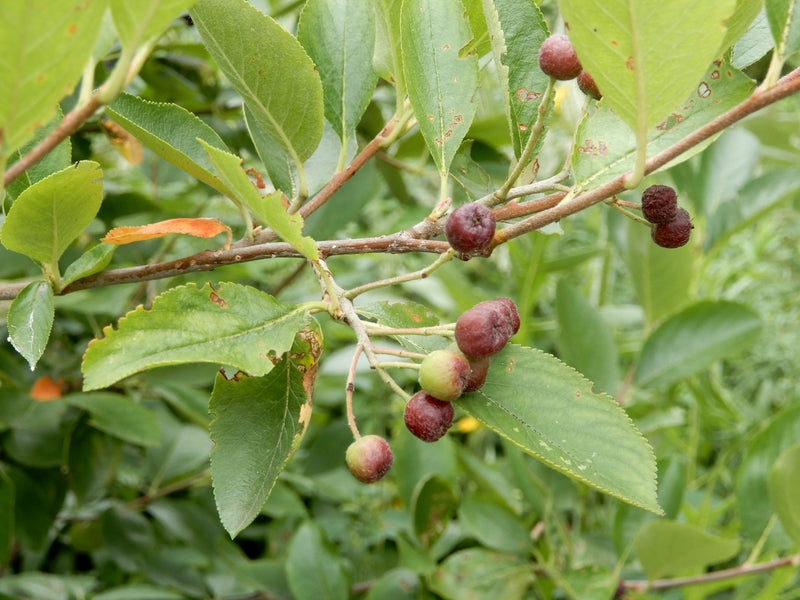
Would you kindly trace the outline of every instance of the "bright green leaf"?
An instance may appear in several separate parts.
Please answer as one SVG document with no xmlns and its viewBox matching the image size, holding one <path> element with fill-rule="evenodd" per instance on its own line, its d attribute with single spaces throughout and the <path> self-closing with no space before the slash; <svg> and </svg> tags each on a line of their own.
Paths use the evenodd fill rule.
<svg viewBox="0 0 800 600">
<path fill-rule="evenodd" d="M 401 34 L 401 11 L 403 0 L 378 0 L 374 5 L 376 13 L 376 40 L 373 64 L 376 73 L 385 80 L 394 84 L 398 95 L 404 96 L 405 86 L 402 65 Z"/>
<path fill-rule="evenodd" d="M 279 190 L 262 198 L 261 195 L 242 169 L 240 158 L 201 142 L 205 148 L 220 180 L 230 189 L 236 199 L 249 208 L 268 225 L 285 241 L 289 243 L 310 260 L 319 260 L 319 251 L 313 239 L 302 235 L 303 219 L 299 214 L 288 214 L 282 203 L 282 194 Z"/>
<path fill-rule="evenodd" d="M 15 0 L 0 0 L 0 99 L 0 130 L 3 134 L 0 144 L 0 161 L 33 135 L 36 129 L 51 119 L 59 100 L 70 94 L 92 52 L 106 4 L 106 0 L 48 0 L 46 7 L 38 10 L 28 3 Z"/>
<path fill-rule="evenodd" d="M 556 312 L 559 330 L 559 349 L 562 360 L 579 371 L 594 383 L 596 387 L 613 395 L 619 386 L 620 376 L 617 347 L 612 332 L 597 309 L 584 298 L 577 289 L 562 278 L 558 283 L 556 297 Z"/>
<path fill-rule="evenodd" d="M 639 0 L 635 2 L 598 0 L 558 0 L 569 35 L 584 69 L 592 74 L 603 94 L 603 103 L 612 109 L 635 131 L 639 118 L 648 129 L 661 121 L 683 102 L 697 86 L 713 59 L 719 58 L 718 51 L 726 33 L 725 20 L 733 14 L 736 0 L 721 0 L 699 3 L 692 0 Z"/>
<path fill-rule="evenodd" d="M 725 24 L 727 29 L 725 37 L 720 47 L 719 54 L 722 54 L 741 37 L 757 17 L 764 4 L 764 0 L 737 0 L 735 11 L 731 17 L 726 20 Z"/>
<path fill-rule="evenodd" d="M 25 358 L 32 371 L 44 352 L 50 335 L 54 319 L 54 296 L 52 288 L 47 283 L 39 281 L 28 284 L 13 301 L 8 311 L 7 321 L 9 340 L 17 351 Z"/>
<path fill-rule="evenodd" d="M 375 41 L 375 14 L 370 2 L 362 0 L 308 0 L 301 14 L 298 25 L 297 37 L 315 64 L 321 78 L 323 90 L 325 116 L 344 144 L 354 133 L 356 127 L 368 104 L 377 81 L 372 65 L 372 60 Z"/>
<path fill-rule="evenodd" d="M 62 278 L 62 286 L 66 286 L 74 281 L 96 273 L 104 269 L 111 262 L 116 246 L 105 244 L 97 244 L 89 250 L 85 252 L 66 269 Z"/>
<path fill-rule="evenodd" d="M 451 518 L 455 514 L 458 504 L 454 491 L 448 480 L 439 475 L 431 475 L 419 481 L 415 489 L 412 499 L 412 508 L 414 533 L 425 548 L 430 548 L 443 534 Z"/>
<path fill-rule="evenodd" d="M 408 96 L 417 119 L 420 130 L 440 172 L 446 174 L 452 160 L 471 124 L 476 110 L 475 94 L 478 86 L 477 58 L 474 54 L 460 55 L 471 40 L 472 36 L 461 0 L 404 0 L 401 13 L 403 67 Z"/>
<path fill-rule="evenodd" d="M 650 581 L 669 575 L 674 575 L 701 570 L 710 565 L 726 561 L 736 556 L 740 546 L 739 540 L 710 535 L 704 531 L 688 524 L 665 520 L 653 520 L 639 530 L 634 541 L 634 551 Z"/>
<path fill-rule="evenodd" d="M 296 164 L 300 164 L 311 155 L 319 142 L 323 128 L 323 101 L 321 80 L 312 62 L 298 41 L 275 21 L 244 0 L 200 0 L 190 12 L 209 52 L 234 87 L 239 92 L 258 123 L 291 159 Z M 243 32 L 248 32 L 243 44 Z"/>
<path fill-rule="evenodd" d="M 301 441 L 310 417 L 310 391 L 313 384 L 313 374 L 310 382 L 305 381 L 302 367 L 295 358 L 283 357 L 268 374 L 262 377 L 246 377 L 229 380 L 221 373 L 217 377 L 208 409 L 215 417 L 210 426 L 211 436 L 216 445 L 210 457 L 215 498 L 222 525 L 234 537 L 258 516 L 284 466 Z M 304 347 L 305 358 L 316 364 L 320 340 L 318 330 L 308 330 L 306 334 L 313 343 Z"/>
<path fill-rule="evenodd" d="M 103 392 L 81 393 L 65 396 L 65 401 L 86 410 L 90 415 L 90 425 L 103 432 L 133 444 L 145 446 L 156 446 L 160 441 L 159 425 L 154 413 L 123 395 Z"/>
<path fill-rule="evenodd" d="M 652 449 L 619 405 L 609 396 L 592 392 L 591 383 L 578 373 L 549 354 L 531 348 L 509 345 L 499 354 L 493 357 L 486 383 L 479 391 L 462 396 L 455 403 L 487 426 L 551 467 L 575 479 L 627 502 L 653 512 L 661 513 L 656 497 L 656 467 Z"/>
<path fill-rule="evenodd" d="M 704 301 L 690 306 L 666 320 L 651 334 L 645 343 L 634 379 L 637 385 L 645 387 L 665 386 L 701 370 L 718 360 L 735 354 L 754 343 L 759 335 L 763 324 L 758 315 L 745 305 L 727 301 Z"/>
<path fill-rule="evenodd" d="M 259 156 L 275 189 L 283 191 L 288 196 L 293 195 L 295 188 L 291 163 L 287 156 L 264 129 L 259 124 L 250 108 L 245 104 L 243 109 L 246 126 Z"/>
<path fill-rule="evenodd" d="M 137 372 L 159 366 L 196 362 L 209 362 L 231 366 L 254 376 L 264 375 L 272 369 L 271 355 L 280 356 L 290 348 L 297 331 L 303 328 L 307 317 L 305 311 L 279 302 L 267 294 L 251 287 L 223 282 L 217 290 L 206 284 L 202 289 L 193 284 L 170 289 L 154 300 L 151 309 L 138 308 L 121 318 L 116 329 L 107 326 L 104 338 L 92 341 L 84 356 L 82 368 L 84 375 L 84 390 L 100 389 Z"/>
<path fill-rule="evenodd" d="M 25 255 L 46 265 L 55 265 L 63 252 L 89 224 L 98 212 L 102 201 L 102 172 L 98 163 L 91 161 L 82 161 L 73 166 L 58 172 L 30 186 L 16 200 L 8 213 L 0 231 L 0 240 L 6 248 Z"/>
<path fill-rule="evenodd" d="M 181 107 L 173 104 L 152 102 L 127 94 L 122 94 L 105 109 L 108 116 L 134 136 L 157 155 L 224 194 L 229 192 L 213 175 L 211 163 L 204 148 L 198 140 L 202 141 L 215 148 L 227 151 L 227 147 L 218 134 L 202 121 Z"/>
<path fill-rule="evenodd" d="M 783 451 L 769 471 L 769 496 L 775 511 L 784 529 L 796 544 L 800 546 L 800 504 L 798 500 L 800 496 L 800 444 L 797 444 Z"/>
<path fill-rule="evenodd" d="M 796 0 L 765 0 L 766 16 L 778 51 L 784 58 L 800 49 L 800 17 Z"/>
<path fill-rule="evenodd" d="M 340 557 L 328 547 L 321 528 L 315 522 L 305 521 L 294 535 L 289 545 L 286 563 L 286 570 L 289 586 L 295 600 L 346 600 L 350 597 L 348 581 Z"/>
<path fill-rule="evenodd" d="M 506 103 L 506 111 L 515 154 L 518 158 L 529 137 L 550 78 L 543 73 L 538 64 L 539 47 L 549 34 L 547 26 L 541 13 L 536 4 L 530 0 L 484 0 L 483 4 L 498 73 Z"/>
<path fill-rule="evenodd" d="M 521 600 L 534 578 L 528 559 L 524 557 L 503 554 L 482 548 L 471 548 L 453 553 L 444 560 L 430 579 L 430 587 L 437 594 L 447 600 Z"/>
<path fill-rule="evenodd" d="M 110 6 L 115 26 L 119 34 L 123 46 L 140 46 L 151 38 L 161 34 L 173 20 L 194 4 L 197 0 L 110 0 Z"/>
</svg>

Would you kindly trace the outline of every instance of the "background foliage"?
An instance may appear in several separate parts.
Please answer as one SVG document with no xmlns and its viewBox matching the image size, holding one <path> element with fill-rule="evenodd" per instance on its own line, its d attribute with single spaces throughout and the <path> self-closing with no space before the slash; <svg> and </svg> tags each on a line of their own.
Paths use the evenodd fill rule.
<svg viewBox="0 0 800 600">
<path fill-rule="evenodd" d="M 404 253 L 332 252 L 323 265 L 319 249 L 403 231 L 425 221 L 448 194 L 456 205 L 501 190 L 539 124 L 546 127 L 522 180 L 551 178 L 569 161 L 575 194 L 610 183 L 631 170 L 642 147 L 650 158 L 791 72 L 800 47 L 792 2 L 639 2 L 622 33 L 601 26 L 621 22 L 602 1 L 330 1 L 49 1 L 41 4 L 52 18 L 35 20 L 14 0 L 0 0 L 2 57 L 0 64 L 0 102 L 1 162 L 8 169 L 91 95 L 106 107 L 6 187 L 0 236 L 0 309 L 10 342 L 0 346 L 0 598 L 225 599 L 581 598 L 798 598 L 800 385 L 797 246 L 800 242 L 798 97 L 770 104 L 616 197 L 637 203 L 644 185 L 672 184 L 695 222 L 691 244 L 675 251 L 657 248 L 643 225 L 602 203 L 496 246 L 491 257 L 449 262 L 428 277 L 365 292 L 355 305 L 361 318 L 401 327 L 446 324 L 480 300 L 508 295 L 519 305 L 523 326 L 494 368 L 485 392 L 499 407 L 532 417 L 521 433 L 470 395 L 457 402 L 456 427 L 436 444 L 424 444 L 405 431 L 402 400 L 362 359 L 355 370 L 353 403 L 360 430 L 389 438 L 396 458 L 389 477 L 370 487 L 353 480 L 342 459 L 351 440 L 343 393 L 358 340 L 351 329 L 321 313 L 319 268 L 326 266 L 347 290 L 428 267 L 434 259 L 417 246 Z M 253 237 L 252 219 L 289 242 L 272 260 L 232 260 L 210 272 L 156 271 L 168 261 L 209 257 L 225 240 L 170 235 L 117 246 L 97 242 L 113 229 L 188 217 L 216 219 L 235 239 Z M 562 31 L 566 19 L 581 58 L 607 97 L 588 104 L 572 82 L 551 86 L 534 57 L 548 31 Z M 413 115 L 420 121 L 398 133 L 315 211 L 302 211 L 393 118 Z M 594 478 L 533 447 L 562 437 L 579 450 L 607 450 L 612 460 Z M 153 280 L 136 271 L 125 285 L 68 286 L 105 269 L 152 265 Z M 660 70 L 657 58 L 667 33 L 694 40 L 679 63 Z M 637 41 L 644 80 L 633 81 L 613 42 L 619 35 Z M 443 345 L 442 337 L 401 336 L 395 341 L 421 352 Z M 272 184 L 262 198 L 236 158 Z M 694 89 L 705 72 L 710 92 L 668 112 Z M 260 73 L 259 64 L 272 66 L 261 88 L 243 91 Z M 406 391 L 414 389 L 415 373 L 391 372 Z M 252 353 L 252 345 L 268 339 L 272 352 Z M 230 381 L 237 368 L 259 377 Z M 575 384 L 584 401 L 565 402 Z"/>
</svg>

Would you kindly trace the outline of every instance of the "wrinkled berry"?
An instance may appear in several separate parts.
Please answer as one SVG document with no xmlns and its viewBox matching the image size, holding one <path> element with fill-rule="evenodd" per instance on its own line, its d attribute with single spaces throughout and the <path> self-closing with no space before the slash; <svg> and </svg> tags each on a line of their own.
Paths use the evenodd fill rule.
<svg viewBox="0 0 800 600">
<path fill-rule="evenodd" d="M 355 478 L 364 483 L 374 483 L 381 479 L 389 470 L 393 464 L 394 460 L 393 454 L 389 445 L 382 437 L 375 435 L 367 435 L 356 440 L 347 448 L 345 457 L 347 466 Z"/>
<path fill-rule="evenodd" d="M 577 78 L 577 83 L 579 88 L 584 94 L 593 98 L 596 100 L 600 100 L 602 96 L 593 77 L 587 71 L 581 71 Z"/>
<path fill-rule="evenodd" d="M 413 395 L 406 405 L 404 412 L 404 421 L 409 431 L 418 438 L 426 442 L 433 442 L 444 436 L 451 426 L 454 415 L 453 405 L 449 402 L 439 400 L 422 390 Z"/>
<path fill-rule="evenodd" d="M 500 351 L 518 330 L 520 324 L 519 317 L 516 307 L 510 299 L 503 298 L 499 299 L 481 302 L 463 313 L 456 322 L 455 333 L 455 339 L 459 349 L 468 357 L 473 360 L 493 355 Z"/>
<path fill-rule="evenodd" d="M 567 36 L 562 34 L 555 34 L 547 38 L 540 47 L 538 58 L 541 70 L 547 75 L 558 80 L 567 80 L 576 78 L 581 72 L 582 67 L 572 44 Z"/>
<path fill-rule="evenodd" d="M 471 254 L 480 252 L 489 246 L 494 236 L 496 228 L 496 221 L 490 209 L 483 205 L 476 203 L 468 203 L 460 206 L 453 211 L 448 218 L 445 227 L 445 234 L 450 245 L 457 251 L 463 254 Z"/>
<path fill-rule="evenodd" d="M 480 359 L 468 359 L 470 366 L 470 371 L 464 390 L 465 393 L 475 391 L 481 388 L 485 382 L 490 365 L 491 357 L 488 356 Z"/>
<path fill-rule="evenodd" d="M 642 212 L 645 219 L 652 223 L 665 223 L 676 217 L 678 210 L 677 195 L 675 191 L 672 187 L 664 185 L 652 185 L 644 190 L 642 197 Z"/>
<path fill-rule="evenodd" d="M 470 372 L 469 362 L 463 354 L 449 350 L 435 350 L 426 356 L 420 365 L 419 382 L 422 389 L 441 401 L 451 401 L 456 399 L 462 394 Z"/>
<path fill-rule="evenodd" d="M 675 217 L 670 221 L 663 223 L 659 223 L 652 229 L 651 234 L 654 241 L 657 245 L 666 248 L 676 248 L 685 245 L 689 240 L 693 226 L 691 222 L 689 213 L 684 208 L 679 208 Z"/>
</svg>

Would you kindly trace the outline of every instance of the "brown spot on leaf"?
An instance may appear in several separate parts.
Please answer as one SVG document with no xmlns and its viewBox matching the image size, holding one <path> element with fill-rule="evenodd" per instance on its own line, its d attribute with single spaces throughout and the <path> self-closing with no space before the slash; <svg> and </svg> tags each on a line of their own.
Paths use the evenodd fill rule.
<svg viewBox="0 0 800 600">
<path fill-rule="evenodd" d="M 634 64 L 633 57 L 629 57 L 626 61 L 626 68 L 629 70 L 633 71 L 634 69 Z"/>
<path fill-rule="evenodd" d="M 581 393 L 578 389 L 578 391 L 576 391 L 575 396 L 576 398 L 580 398 L 581 397 Z"/>
<path fill-rule="evenodd" d="M 711 97 L 712 91 L 707 82 L 703 81 L 699 84 L 697 89 L 697 93 L 700 98 L 706 98 Z"/>
<path fill-rule="evenodd" d="M 68 34 L 73 35 L 78 32 L 78 28 L 77 24 L 73 24 L 69 26 L 68 30 Z"/>
<path fill-rule="evenodd" d="M 541 97 L 541 93 L 536 92 L 532 92 L 523 86 L 516 91 L 516 96 L 520 103 L 525 103 L 532 100 L 536 100 Z"/>
<path fill-rule="evenodd" d="M 210 300 L 224 309 L 228 307 L 227 302 L 222 298 L 213 290 L 210 294 Z"/>
<path fill-rule="evenodd" d="M 527 132 L 529 128 L 528 125 L 524 124 L 519 124 L 518 127 L 519 131 L 523 132 Z"/>
<path fill-rule="evenodd" d="M 450 45 L 449 44 L 445 44 L 442 48 L 443 51 L 449 50 L 450 49 Z"/>
<path fill-rule="evenodd" d="M 720 79 L 720 71 L 715 69 L 710 75 L 710 77 L 712 80 L 716 80 Z"/>
</svg>

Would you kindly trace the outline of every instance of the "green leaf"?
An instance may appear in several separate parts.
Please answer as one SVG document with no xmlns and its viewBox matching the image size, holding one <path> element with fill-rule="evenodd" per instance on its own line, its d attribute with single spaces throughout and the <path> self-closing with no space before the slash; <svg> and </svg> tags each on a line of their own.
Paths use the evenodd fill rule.
<svg viewBox="0 0 800 600">
<path fill-rule="evenodd" d="M 727 31 L 720 48 L 719 54 L 722 54 L 741 37 L 754 21 L 759 14 L 764 4 L 764 0 L 737 0 L 735 11 L 731 17 L 727 19 L 725 23 Z"/>
<path fill-rule="evenodd" d="M 576 182 L 583 187 L 596 187 L 628 172 L 633 162 L 636 151 L 636 142 L 634 134 L 609 104 L 604 101 L 591 108 L 576 128 L 571 161 Z M 652 156 L 668 148 L 688 135 L 749 97 L 754 81 L 725 61 L 716 61 L 710 67 L 691 94 L 663 120 L 658 123 L 648 134 L 647 154 Z M 707 146 L 708 142 L 693 148 L 666 165 L 665 168 L 686 160 Z"/>
<path fill-rule="evenodd" d="M 126 47 L 139 46 L 155 36 L 159 35 L 184 11 L 190 8 L 197 0 L 110 0 L 110 6 L 115 26 L 119 34 L 122 45 Z"/>
<path fill-rule="evenodd" d="M 440 324 L 439 320 L 426 306 L 413 302 L 375 302 L 356 308 L 359 315 L 386 327 L 400 329 L 438 326 Z M 391 336 L 407 349 L 416 352 L 427 353 L 433 350 L 444 348 L 448 343 L 438 336 L 404 335 Z"/>
<path fill-rule="evenodd" d="M 248 286 L 223 282 L 216 291 L 208 284 L 202 288 L 192 284 L 170 289 L 154 300 L 151 309 L 138 308 L 121 318 L 116 329 L 105 327 L 106 338 L 91 341 L 83 359 L 84 391 L 105 387 L 125 377 L 153 367 L 194 362 L 208 362 L 230 366 L 254 376 L 264 375 L 272 369 L 271 355 L 280 356 L 290 348 L 297 331 L 303 328 L 307 318 L 305 310 L 281 303 L 265 293 Z"/>
<path fill-rule="evenodd" d="M 76 260 L 68 266 L 62 278 L 61 285 L 64 287 L 76 280 L 92 275 L 103 270 L 111 262 L 116 246 L 105 244 L 98 244 L 84 253 Z"/>
<path fill-rule="evenodd" d="M 260 377 L 240 377 L 230 380 L 218 373 L 208 410 L 216 416 L 210 426 L 211 436 L 216 445 L 211 455 L 211 467 L 215 499 L 222 524 L 232 537 L 236 535 L 258 516 L 270 493 L 278 476 L 302 439 L 311 415 L 311 397 L 317 363 L 321 349 L 321 337 L 318 327 L 314 326 L 302 331 L 290 356 L 284 356 L 267 375 Z"/>
<path fill-rule="evenodd" d="M 704 301 L 690 306 L 666 320 L 650 335 L 644 345 L 634 378 L 636 384 L 643 387 L 655 387 L 664 386 L 704 369 L 717 360 L 734 355 L 755 342 L 760 334 L 763 324 L 758 315 L 745 305 L 727 301 Z"/>
<path fill-rule="evenodd" d="M 374 5 L 376 13 L 376 43 L 375 54 L 373 58 L 373 66 L 379 76 L 395 85 L 397 96 L 405 96 L 405 87 L 402 64 L 401 35 L 401 11 L 403 0 L 379 0 Z"/>
<path fill-rule="evenodd" d="M 70 483 L 70 489 L 81 504 L 102 498 L 108 493 L 107 487 L 113 480 L 122 455 L 122 444 L 119 439 L 98 431 L 82 420 L 70 433 L 67 450 L 68 456 L 67 461 Z"/>
<path fill-rule="evenodd" d="M 473 548 L 455 552 L 447 557 L 430 579 L 429 583 L 431 590 L 446 600 L 521 600 L 525 595 L 525 591 L 534 580 L 534 576 L 527 558 L 513 555 L 508 555 L 481 548 Z"/>
<path fill-rule="evenodd" d="M 506 104 L 506 110 L 515 156 L 519 157 L 528 139 L 549 82 L 549 77 L 543 73 L 538 64 L 539 47 L 549 34 L 547 25 L 537 5 L 530 0 L 484 0 L 483 4 L 498 73 Z"/>
<path fill-rule="evenodd" d="M 229 153 L 210 146 L 201 141 L 221 181 L 229 188 L 236 199 L 249 208 L 278 234 L 282 239 L 290 244 L 310 260 L 319 260 L 319 252 L 315 242 L 310 238 L 302 235 L 303 219 L 299 214 L 288 214 L 282 203 L 282 192 L 278 191 L 262 197 L 241 167 L 242 159 Z"/>
<path fill-rule="evenodd" d="M 557 284 L 556 301 L 556 312 L 559 330 L 559 349 L 562 360 L 580 372 L 595 383 L 596 387 L 611 394 L 615 394 L 620 382 L 620 373 L 617 348 L 612 332 L 597 309 L 584 298 L 577 289 L 562 278 Z"/>
<path fill-rule="evenodd" d="M 65 476 L 59 469 L 29 470 L 7 464 L 3 466 L 5 473 L 12 482 L 15 492 L 15 511 L 14 530 L 17 543 L 25 552 L 39 552 L 52 542 L 51 535 L 55 520 L 63 504 L 66 491 Z"/>
<path fill-rule="evenodd" d="M 323 91 L 325 116 L 344 144 L 354 135 L 355 129 L 369 102 L 377 81 L 372 62 L 375 40 L 375 14 L 371 3 L 360 0 L 308 0 L 301 14 L 298 25 L 297 37 L 315 64 L 320 75 Z"/>
<path fill-rule="evenodd" d="M 183 600 L 185 596 L 168 588 L 155 586 L 139 583 L 134 583 L 114 587 L 92 596 L 93 600 Z"/>
<path fill-rule="evenodd" d="M 72 405 L 86 410 L 91 416 L 89 424 L 98 430 L 133 444 L 144 446 L 156 446 L 160 441 L 160 432 L 158 422 L 153 412 L 134 402 L 124 395 L 105 392 L 71 394 L 65 397 L 65 401 Z"/>
<path fill-rule="evenodd" d="M 784 58 L 800 49 L 800 14 L 798 14 L 798 8 L 794 0 L 765 0 L 764 5 L 768 21 L 777 49 Z"/>
<path fill-rule="evenodd" d="M 797 500 L 800 496 L 800 444 L 796 444 L 782 452 L 769 471 L 769 496 L 777 516 L 786 532 L 796 545 L 800 545 L 800 505 Z"/>
<path fill-rule="evenodd" d="M 321 137 L 323 128 L 323 96 L 320 78 L 312 62 L 298 41 L 275 21 L 244 0 L 200 0 L 190 12 L 209 52 L 234 87 L 239 92 L 258 123 L 291 159 L 297 166 L 311 156 Z M 247 44 L 242 43 L 242 33 L 247 31 Z"/>
<path fill-rule="evenodd" d="M 227 151 L 227 146 L 215 131 L 198 118 L 181 107 L 173 104 L 151 102 L 129 94 L 122 94 L 105 109 L 108 116 L 139 140 L 154 153 L 225 195 L 229 192 L 212 173 L 212 166 L 204 147 L 198 140 L 202 141 L 215 148 Z"/>
<path fill-rule="evenodd" d="M 547 465 L 575 479 L 636 506 L 661 514 L 656 497 L 656 466 L 652 449 L 619 405 L 609 396 L 592 392 L 591 383 L 578 373 L 549 354 L 530 348 L 510 345 L 493 358 L 486 383 L 479 391 L 462 396 L 455 403 L 490 428 Z"/>
<path fill-rule="evenodd" d="M 736 491 L 737 503 L 741 517 L 743 535 L 749 540 L 756 541 L 762 533 L 774 511 L 770 497 L 765 491 L 768 487 L 768 474 L 783 452 L 793 446 L 800 444 L 800 404 L 793 404 L 773 417 L 761 431 L 750 440 L 736 475 Z"/>
<path fill-rule="evenodd" d="M 458 502 L 453 489 L 448 480 L 439 475 L 431 475 L 419 481 L 415 489 L 411 503 L 414 532 L 424 547 L 429 548 L 442 536 L 457 508 Z"/>
<path fill-rule="evenodd" d="M 689 289 L 693 281 L 696 257 L 691 244 L 675 249 L 667 249 L 657 246 L 652 240 L 650 228 L 629 219 L 627 230 L 627 243 L 625 255 L 634 285 L 638 302 L 644 310 L 647 323 L 652 324 L 683 307 L 689 300 Z"/>
<path fill-rule="evenodd" d="M 711 63 L 716 58 L 726 33 L 725 20 L 733 14 L 736 0 L 722 0 L 700 3 L 690 0 L 675 0 L 665 3 L 660 0 L 639 0 L 635 2 L 608 2 L 604 0 L 559 0 L 559 6 L 573 44 L 584 69 L 592 74 L 603 94 L 603 103 L 613 110 L 635 131 L 639 119 L 648 129 L 662 120 L 690 95 Z"/>
<path fill-rule="evenodd" d="M 385 572 L 377 579 L 367 594 L 365 600 L 415 600 L 419 598 L 419 591 L 422 585 L 418 575 L 412 570 L 405 568 L 397 568 Z"/>
<path fill-rule="evenodd" d="M 47 283 L 39 281 L 28 284 L 13 301 L 8 311 L 7 321 L 9 340 L 14 347 L 27 361 L 32 372 L 45 350 L 51 331 L 54 320 L 54 296 L 52 288 Z"/>
<path fill-rule="evenodd" d="M 283 191 L 288 196 L 294 194 L 294 173 L 291 167 L 291 162 L 287 156 L 259 124 L 249 107 L 244 105 L 243 110 L 246 127 L 259 156 L 275 189 Z"/>
<path fill-rule="evenodd" d="M 478 85 L 478 72 L 477 57 L 472 53 L 462 56 L 462 49 L 469 44 L 472 36 L 461 0 L 404 0 L 401 12 L 403 67 L 408 96 L 417 119 L 420 130 L 440 172 L 446 173 L 454 156 L 472 123 L 477 106 L 474 98 Z"/>
<path fill-rule="evenodd" d="M 349 584 L 340 557 L 329 548 L 319 525 L 307 520 L 299 528 L 289 544 L 286 562 L 286 569 L 289 586 L 295 600 L 345 600 L 349 598 Z"/>
<path fill-rule="evenodd" d="M 12 205 L 0 230 L 0 240 L 6 248 L 25 255 L 46 265 L 54 266 L 63 252 L 94 218 L 99 210 L 102 200 L 102 172 L 98 163 L 91 161 L 81 161 L 38 182 L 26 189 Z"/>
<path fill-rule="evenodd" d="M 0 469 L 0 564 L 4 569 L 8 569 L 14 540 L 15 487 L 12 480 Z"/>
<path fill-rule="evenodd" d="M 493 550 L 515 554 L 523 554 L 529 551 L 531 540 L 525 523 L 506 508 L 494 501 L 473 495 L 469 495 L 463 500 L 459 508 L 459 522 L 467 534 L 475 538 L 484 546 Z"/>
<path fill-rule="evenodd" d="M 653 520 L 639 530 L 634 541 L 634 550 L 647 577 L 650 581 L 669 575 L 674 575 L 701 570 L 710 565 L 726 561 L 736 556 L 740 547 L 739 540 L 711 535 L 689 524 L 665 520 Z"/>
<path fill-rule="evenodd" d="M 49 0 L 46 6 L 46 14 L 34 9 L 26 2 L 3 0 L 0 24 L 0 99 L 0 130 L 3 134 L 0 144 L 0 161 L 33 135 L 37 127 L 49 121 L 55 112 L 58 101 L 70 94 L 91 55 L 107 3 L 106 0 Z"/>
</svg>

